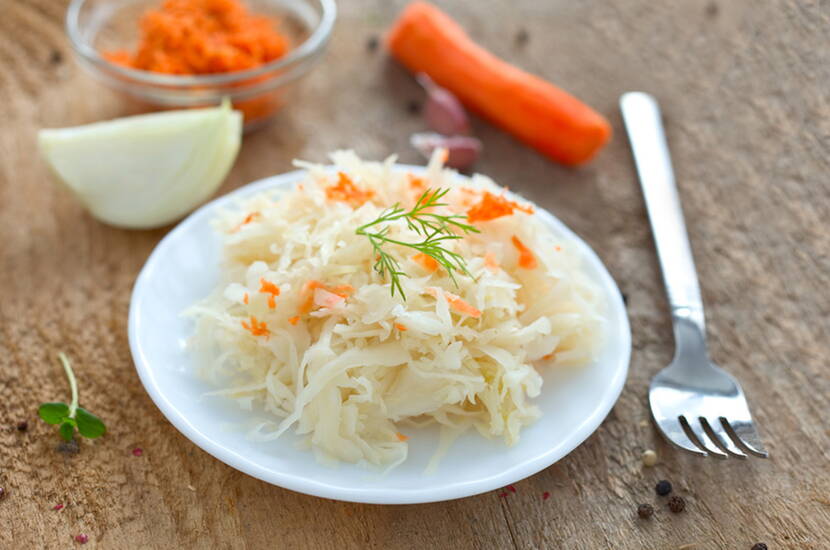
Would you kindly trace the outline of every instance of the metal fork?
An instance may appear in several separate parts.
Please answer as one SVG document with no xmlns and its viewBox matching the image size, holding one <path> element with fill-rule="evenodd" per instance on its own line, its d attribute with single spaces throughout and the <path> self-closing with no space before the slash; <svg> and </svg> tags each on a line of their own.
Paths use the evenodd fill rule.
<svg viewBox="0 0 830 550">
<path fill-rule="evenodd" d="M 657 102 L 652 96 L 641 92 L 628 92 L 621 97 L 620 104 L 645 200 L 672 315 L 676 347 L 673 361 L 652 379 L 649 396 L 652 415 L 661 432 L 672 443 L 686 450 L 705 456 L 746 458 L 748 453 L 761 457 L 768 457 L 754 424 L 744 394 L 736 379 L 711 362 L 708 356 L 702 300 Z"/>
</svg>

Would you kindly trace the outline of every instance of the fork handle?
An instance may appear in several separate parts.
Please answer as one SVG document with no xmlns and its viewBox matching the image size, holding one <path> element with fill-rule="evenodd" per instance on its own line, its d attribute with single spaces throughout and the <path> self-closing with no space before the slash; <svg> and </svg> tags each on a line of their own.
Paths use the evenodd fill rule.
<svg viewBox="0 0 830 550">
<path fill-rule="evenodd" d="M 705 330 L 702 300 L 693 258 L 674 177 L 658 104 L 652 96 L 641 92 L 629 92 L 622 95 L 620 102 L 624 123 L 628 133 L 639 178 L 643 193 L 674 324 L 678 353 L 682 352 L 681 346 L 696 348 L 703 347 L 699 351 L 705 352 Z"/>
</svg>

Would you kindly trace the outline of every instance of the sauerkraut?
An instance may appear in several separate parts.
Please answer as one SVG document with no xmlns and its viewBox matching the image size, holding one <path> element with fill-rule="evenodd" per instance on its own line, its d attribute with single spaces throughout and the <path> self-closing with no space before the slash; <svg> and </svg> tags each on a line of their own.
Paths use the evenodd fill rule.
<svg viewBox="0 0 830 550">
<path fill-rule="evenodd" d="M 391 467 L 406 459 L 409 439 L 423 423 L 438 423 L 447 434 L 458 434 L 472 428 L 487 438 L 500 438 L 510 446 L 519 440 L 521 429 L 541 415 L 533 400 L 543 389 L 539 370 L 583 365 L 593 360 L 602 343 L 604 305 L 595 283 L 583 272 L 578 251 L 535 216 L 531 205 L 506 192 L 485 176 L 462 177 L 442 166 L 440 150 L 421 174 L 408 173 L 391 158 L 382 163 L 363 161 L 350 150 L 332 153 L 333 167 L 296 162 L 308 175 L 290 191 L 264 192 L 241 202 L 237 208 L 223 212 L 214 223 L 225 245 L 220 284 L 210 295 L 186 311 L 196 321 L 192 344 L 200 356 L 200 374 L 218 387 L 217 393 L 235 399 L 242 408 L 266 416 L 249 431 L 252 438 L 272 440 L 291 429 L 321 458 Z M 368 237 L 356 234 L 356 228 L 373 220 L 395 202 L 410 208 L 427 189 L 449 189 L 442 212 L 463 214 L 481 231 L 445 244 L 465 260 L 469 275 L 456 272 L 453 280 L 444 269 L 404 245 L 384 245 L 400 264 L 403 295 L 391 293 L 389 273 L 382 276 L 372 268 L 377 258 Z M 402 220 L 390 223 L 389 234 L 402 242 L 417 242 L 423 238 Z"/>
</svg>

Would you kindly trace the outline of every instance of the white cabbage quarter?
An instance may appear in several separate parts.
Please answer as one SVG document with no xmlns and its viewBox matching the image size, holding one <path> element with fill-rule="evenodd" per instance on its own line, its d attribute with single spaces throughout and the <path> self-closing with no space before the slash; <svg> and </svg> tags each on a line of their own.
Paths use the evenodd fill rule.
<svg viewBox="0 0 830 550">
<path fill-rule="evenodd" d="M 331 154 L 334 168 L 300 163 L 309 176 L 291 191 L 282 194 L 264 193 L 243 201 L 236 210 L 224 212 L 214 223 L 224 242 L 223 280 L 209 296 L 187 310 L 197 326 L 191 344 L 200 357 L 200 373 L 243 408 L 264 417 L 249 430 L 251 438 L 271 440 L 293 428 L 320 459 L 392 467 L 407 459 L 408 440 L 423 424 L 438 423 L 442 429 L 442 448 L 437 451 L 432 465 L 455 437 L 472 427 L 487 438 L 500 438 L 510 446 L 519 440 L 521 429 L 540 417 L 533 400 L 543 389 L 539 370 L 582 366 L 594 360 L 602 344 L 604 304 L 596 286 L 583 271 L 577 250 L 535 217 L 532 206 L 511 195 L 485 176 L 462 177 L 442 167 L 440 152 L 433 156 L 426 172 L 418 177 L 395 168 L 393 157 L 382 163 L 361 161 L 351 150 Z M 395 203 L 410 209 L 427 189 L 450 189 L 436 212 L 465 215 L 479 231 L 444 244 L 463 258 L 470 275 L 455 272 L 453 277 L 408 246 L 386 243 L 383 249 L 400 263 L 402 296 L 391 292 L 389 273 L 382 276 L 373 269 L 378 256 L 368 238 L 355 230 L 373 220 Z M 405 244 L 424 240 L 403 219 L 389 223 L 389 236 Z M 503 215 L 487 220 L 498 212 L 490 206 L 509 205 Z"/>
</svg>

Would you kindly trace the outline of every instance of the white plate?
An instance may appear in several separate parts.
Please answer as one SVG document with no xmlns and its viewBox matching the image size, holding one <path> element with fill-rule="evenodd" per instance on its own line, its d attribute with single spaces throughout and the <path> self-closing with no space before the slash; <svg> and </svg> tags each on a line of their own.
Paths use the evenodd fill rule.
<svg viewBox="0 0 830 550">
<path fill-rule="evenodd" d="M 572 240 L 584 255 L 585 268 L 600 286 L 608 301 L 607 341 L 599 361 L 580 370 L 544 373 L 543 393 L 536 401 L 543 413 L 542 418 L 522 431 L 520 443 L 508 448 L 499 440 L 488 441 L 471 431 L 456 442 L 432 475 L 423 471 L 437 444 L 437 429 L 410 430 L 410 453 L 406 462 L 385 474 L 355 465 L 325 466 L 317 463 L 310 451 L 296 449 L 294 434 L 266 443 L 249 441 L 244 434 L 224 427 L 229 423 L 244 421 L 250 413 L 241 412 L 231 400 L 202 395 L 213 389 L 195 377 L 193 359 L 184 347 L 192 329 L 191 321 L 181 318 L 180 312 L 209 293 L 219 279 L 220 241 L 209 223 L 220 207 L 232 208 L 236 200 L 264 190 L 290 187 L 304 175 L 300 170 L 255 182 L 203 206 L 172 230 L 154 250 L 136 281 L 132 296 L 129 320 L 129 340 L 138 375 L 152 399 L 174 426 L 198 446 L 230 466 L 269 483 L 300 492 L 338 500 L 393 504 L 438 501 L 464 497 L 503 487 L 538 472 L 565 456 L 595 431 L 615 403 L 625 382 L 630 356 L 630 333 L 626 311 L 616 284 L 593 251 L 555 217 L 538 208 L 538 215 L 565 239 Z M 419 171 L 423 168 L 406 166 L 406 170 Z"/>
</svg>

